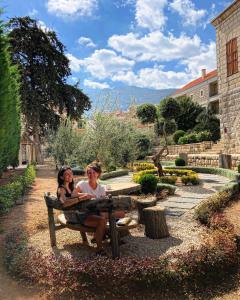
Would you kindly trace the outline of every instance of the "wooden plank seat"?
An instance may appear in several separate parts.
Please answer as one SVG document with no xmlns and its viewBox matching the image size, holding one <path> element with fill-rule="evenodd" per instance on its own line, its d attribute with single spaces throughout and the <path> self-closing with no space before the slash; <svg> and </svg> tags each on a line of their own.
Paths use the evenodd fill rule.
<svg viewBox="0 0 240 300">
<path fill-rule="evenodd" d="M 73 230 L 88 232 L 95 232 L 95 229 L 93 228 L 86 227 L 79 224 L 74 224 L 68 223 L 66 219 L 64 214 L 63 213 L 58 216 L 58 220 L 61 225 Z M 131 229 L 136 228 L 138 225 L 137 221 L 133 219 L 126 225 L 120 225 L 122 226 L 116 225 L 116 227 L 117 231 L 121 232 L 122 231 L 127 231 Z M 109 223 L 107 223 L 107 230 L 109 230 Z"/>
</svg>

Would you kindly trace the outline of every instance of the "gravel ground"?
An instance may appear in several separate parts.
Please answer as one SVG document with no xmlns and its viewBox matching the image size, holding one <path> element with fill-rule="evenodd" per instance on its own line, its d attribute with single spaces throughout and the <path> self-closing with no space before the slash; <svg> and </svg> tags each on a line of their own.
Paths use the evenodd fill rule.
<svg viewBox="0 0 240 300">
<path fill-rule="evenodd" d="M 204 227 L 200 226 L 193 218 L 193 211 L 189 211 L 181 217 L 175 217 L 167 216 L 167 222 L 169 229 L 170 235 L 169 237 L 155 240 L 147 238 L 144 234 L 144 226 L 140 225 L 136 228 L 130 231 L 131 235 L 123 238 L 124 244 L 120 247 L 122 257 L 131 256 L 143 257 L 142 256 L 158 257 L 164 254 L 168 254 L 177 250 L 182 251 L 187 251 L 192 246 L 197 246 L 200 244 L 205 231 Z M 94 249 L 95 245 L 91 244 L 88 246 L 81 244 L 81 238 L 79 232 L 67 229 L 62 230 L 57 232 L 57 246 L 54 250 L 55 253 L 68 254 L 86 258 L 94 255 Z M 30 238 L 30 245 L 47 253 L 52 251 L 50 245 L 48 228 L 37 233 Z M 104 245 L 107 253 L 111 254 L 111 247 L 107 241 Z M 132 211 L 131 216 L 135 218 L 137 217 L 137 211 Z M 89 241 L 93 237 L 89 235 Z"/>
</svg>

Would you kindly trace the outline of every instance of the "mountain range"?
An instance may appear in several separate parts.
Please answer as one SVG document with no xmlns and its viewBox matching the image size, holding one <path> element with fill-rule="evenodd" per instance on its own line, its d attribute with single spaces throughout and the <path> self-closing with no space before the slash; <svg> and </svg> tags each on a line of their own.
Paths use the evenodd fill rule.
<svg viewBox="0 0 240 300">
<path fill-rule="evenodd" d="M 92 109 L 107 110 L 118 110 L 127 111 L 130 105 L 139 105 L 145 103 L 159 104 L 162 99 L 170 95 L 176 91 L 176 89 L 165 89 L 159 90 L 146 88 L 142 88 L 133 86 L 129 86 L 127 87 L 98 90 L 90 90 L 86 93 L 89 97 L 92 103 Z"/>
</svg>

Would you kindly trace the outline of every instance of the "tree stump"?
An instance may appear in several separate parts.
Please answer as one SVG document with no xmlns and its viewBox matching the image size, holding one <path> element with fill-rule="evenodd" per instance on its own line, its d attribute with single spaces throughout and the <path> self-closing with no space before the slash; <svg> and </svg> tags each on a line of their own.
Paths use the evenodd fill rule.
<svg viewBox="0 0 240 300">
<path fill-rule="evenodd" d="M 152 239 L 157 239 L 170 236 L 169 235 L 168 228 L 166 223 L 165 212 L 165 208 L 160 206 L 156 206 L 152 207 L 144 208 L 143 212 L 145 221 L 145 232 L 146 236 Z"/>
<path fill-rule="evenodd" d="M 138 217 L 138 223 L 141 224 L 145 224 L 145 221 L 143 211 L 144 209 L 149 207 L 156 206 L 156 200 L 157 202 L 156 198 L 152 198 L 150 199 L 142 199 L 137 201 Z"/>
</svg>

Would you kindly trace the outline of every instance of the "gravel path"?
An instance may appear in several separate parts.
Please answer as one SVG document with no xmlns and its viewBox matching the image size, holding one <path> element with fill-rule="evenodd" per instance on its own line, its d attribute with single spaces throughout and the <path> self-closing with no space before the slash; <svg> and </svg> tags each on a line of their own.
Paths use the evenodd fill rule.
<svg viewBox="0 0 240 300">
<path fill-rule="evenodd" d="M 131 235 L 123 239 L 126 243 L 121 246 L 121 256 L 145 256 L 158 257 L 164 254 L 167 254 L 177 250 L 182 251 L 186 251 L 192 246 L 198 246 L 206 233 L 204 227 L 200 226 L 194 219 L 194 207 L 204 199 L 221 188 L 229 179 L 215 175 L 200 174 L 201 184 L 198 186 L 185 186 L 179 185 L 176 191 L 176 195 L 169 197 L 163 201 L 159 201 L 157 205 L 165 206 L 167 210 L 167 222 L 169 229 L 170 237 L 157 240 L 148 239 L 144 234 L 144 226 L 139 226 L 138 228 L 131 230 Z M 94 245 L 90 245 L 91 247 L 81 245 L 79 233 L 67 229 L 57 232 L 57 246 L 54 250 L 55 253 L 84 257 L 91 257 L 94 253 Z M 31 241 L 31 245 L 47 252 L 52 252 L 49 243 L 49 233 L 47 229 L 32 236 Z M 121 184 L 130 179 L 128 175 L 121 177 Z M 107 252 L 111 255 L 111 248 L 107 242 L 105 246 Z M 130 214 L 132 217 L 137 218 L 137 212 L 133 210 Z M 120 179 L 116 178 L 110 182 L 114 183 Z"/>
</svg>

